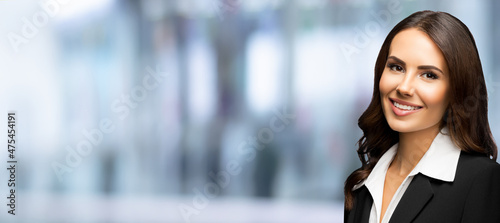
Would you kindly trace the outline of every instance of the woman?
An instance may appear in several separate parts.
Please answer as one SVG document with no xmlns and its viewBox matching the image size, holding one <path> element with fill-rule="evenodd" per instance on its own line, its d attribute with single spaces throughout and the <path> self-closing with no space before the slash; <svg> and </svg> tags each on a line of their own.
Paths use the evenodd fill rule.
<svg viewBox="0 0 500 223">
<path fill-rule="evenodd" d="M 411 222 L 500 222 L 500 165 L 495 162 L 497 155 L 497 147 L 492 137 L 487 117 L 487 92 L 481 65 L 474 39 L 467 27 L 459 20 L 451 15 L 443 12 L 421 11 L 413 14 L 396 25 L 388 35 L 382 46 L 375 65 L 374 89 L 371 103 L 359 119 L 359 126 L 363 131 L 363 135 L 358 142 L 359 146 L 358 152 L 362 165 L 347 178 L 345 185 L 345 222 L 394 222 L 398 223 Z"/>
</svg>

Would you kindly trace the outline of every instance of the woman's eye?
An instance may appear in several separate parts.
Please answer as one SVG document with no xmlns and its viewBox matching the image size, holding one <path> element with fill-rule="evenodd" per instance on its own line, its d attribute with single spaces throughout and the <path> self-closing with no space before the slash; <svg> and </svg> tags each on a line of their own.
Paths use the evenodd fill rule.
<svg viewBox="0 0 500 223">
<path fill-rule="evenodd" d="M 422 76 L 427 79 L 438 79 L 438 76 L 433 73 L 424 73 Z"/>
<path fill-rule="evenodd" d="M 398 72 L 403 72 L 404 70 L 401 66 L 393 64 L 390 64 L 389 66 L 390 70 Z"/>
</svg>

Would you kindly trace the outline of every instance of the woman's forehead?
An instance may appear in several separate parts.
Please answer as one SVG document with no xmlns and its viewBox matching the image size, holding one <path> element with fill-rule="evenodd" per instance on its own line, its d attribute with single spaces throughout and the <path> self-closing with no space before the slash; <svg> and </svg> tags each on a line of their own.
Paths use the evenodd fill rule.
<svg viewBox="0 0 500 223">
<path fill-rule="evenodd" d="M 438 67 L 447 73 L 448 68 L 443 54 L 440 49 L 427 34 L 421 31 L 416 28 L 410 28 L 402 31 L 397 34 L 392 41 L 389 50 L 389 56 L 394 56 L 402 60 L 409 65 L 421 66 L 422 65 L 430 65 Z"/>
</svg>

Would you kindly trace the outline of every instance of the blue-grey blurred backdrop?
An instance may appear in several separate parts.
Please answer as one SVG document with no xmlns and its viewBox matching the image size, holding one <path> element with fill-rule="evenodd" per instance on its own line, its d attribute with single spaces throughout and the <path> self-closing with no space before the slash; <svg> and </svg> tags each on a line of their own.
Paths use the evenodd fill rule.
<svg viewBox="0 0 500 223">
<path fill-rule="evenodd" d="M 495 138 L 499 140 L 500 54 L 500 2 L 495 0 L 469 1 L 465 0 L 225 0 L 2 0 L 0 5 L 0 106 L 2 123 L 7 127 L 7 112 L 16 112 L 16 216 L 7 213 L 10 193 L 7 149 L 0 152 L 0 203 L 0 222 L 229 222 L 233 223 L 282 222 L 343 222 L 343 183 L 348 174 L 360 165 L 355 150 L 361 132 L 357 126 L 357 119 L 369 103 L 372 91 L 374 62 L 384 38 L 395 24 L 415 11 L 427 9 L 449 12 L 463 21 L 475 36 L 486 76 L 490 103 L 490 123 Z M 5 131 L 1 137 L 5 149 L 8 135 Z"/>
</svg>

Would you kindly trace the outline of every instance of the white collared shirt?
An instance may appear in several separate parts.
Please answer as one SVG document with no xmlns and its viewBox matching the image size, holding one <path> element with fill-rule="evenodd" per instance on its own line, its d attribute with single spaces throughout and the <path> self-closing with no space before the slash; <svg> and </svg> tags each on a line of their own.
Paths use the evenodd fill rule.
<svg viewBox="0 0 500 223">
<path fill-rule="evenodd" d="M 436 136 L 428 150 L 423 156 L 419 162 L 405 179 L 394 194 L 387 208 L 381 223 L 388 223 L 401 198 L 416 174 L 420 173 L 428 177 L 448 182 L 453 182 L 455 175 L 461 150 L 452 142 L 451 138 L 448 134 L 447 128 L 443 128 L 440 133 Z M 383 192 L 386 173 L 388 168 L 395 156 L 399 144 L 395 144 L 381 157 L 367 178 L 362 182 L 354 187 L 354 191 L 364 185 L 366 185 L 373 199 L 373 203 L 370 214 L 370 223 L 379 223 L 381 212 Z"/>
</svg>

